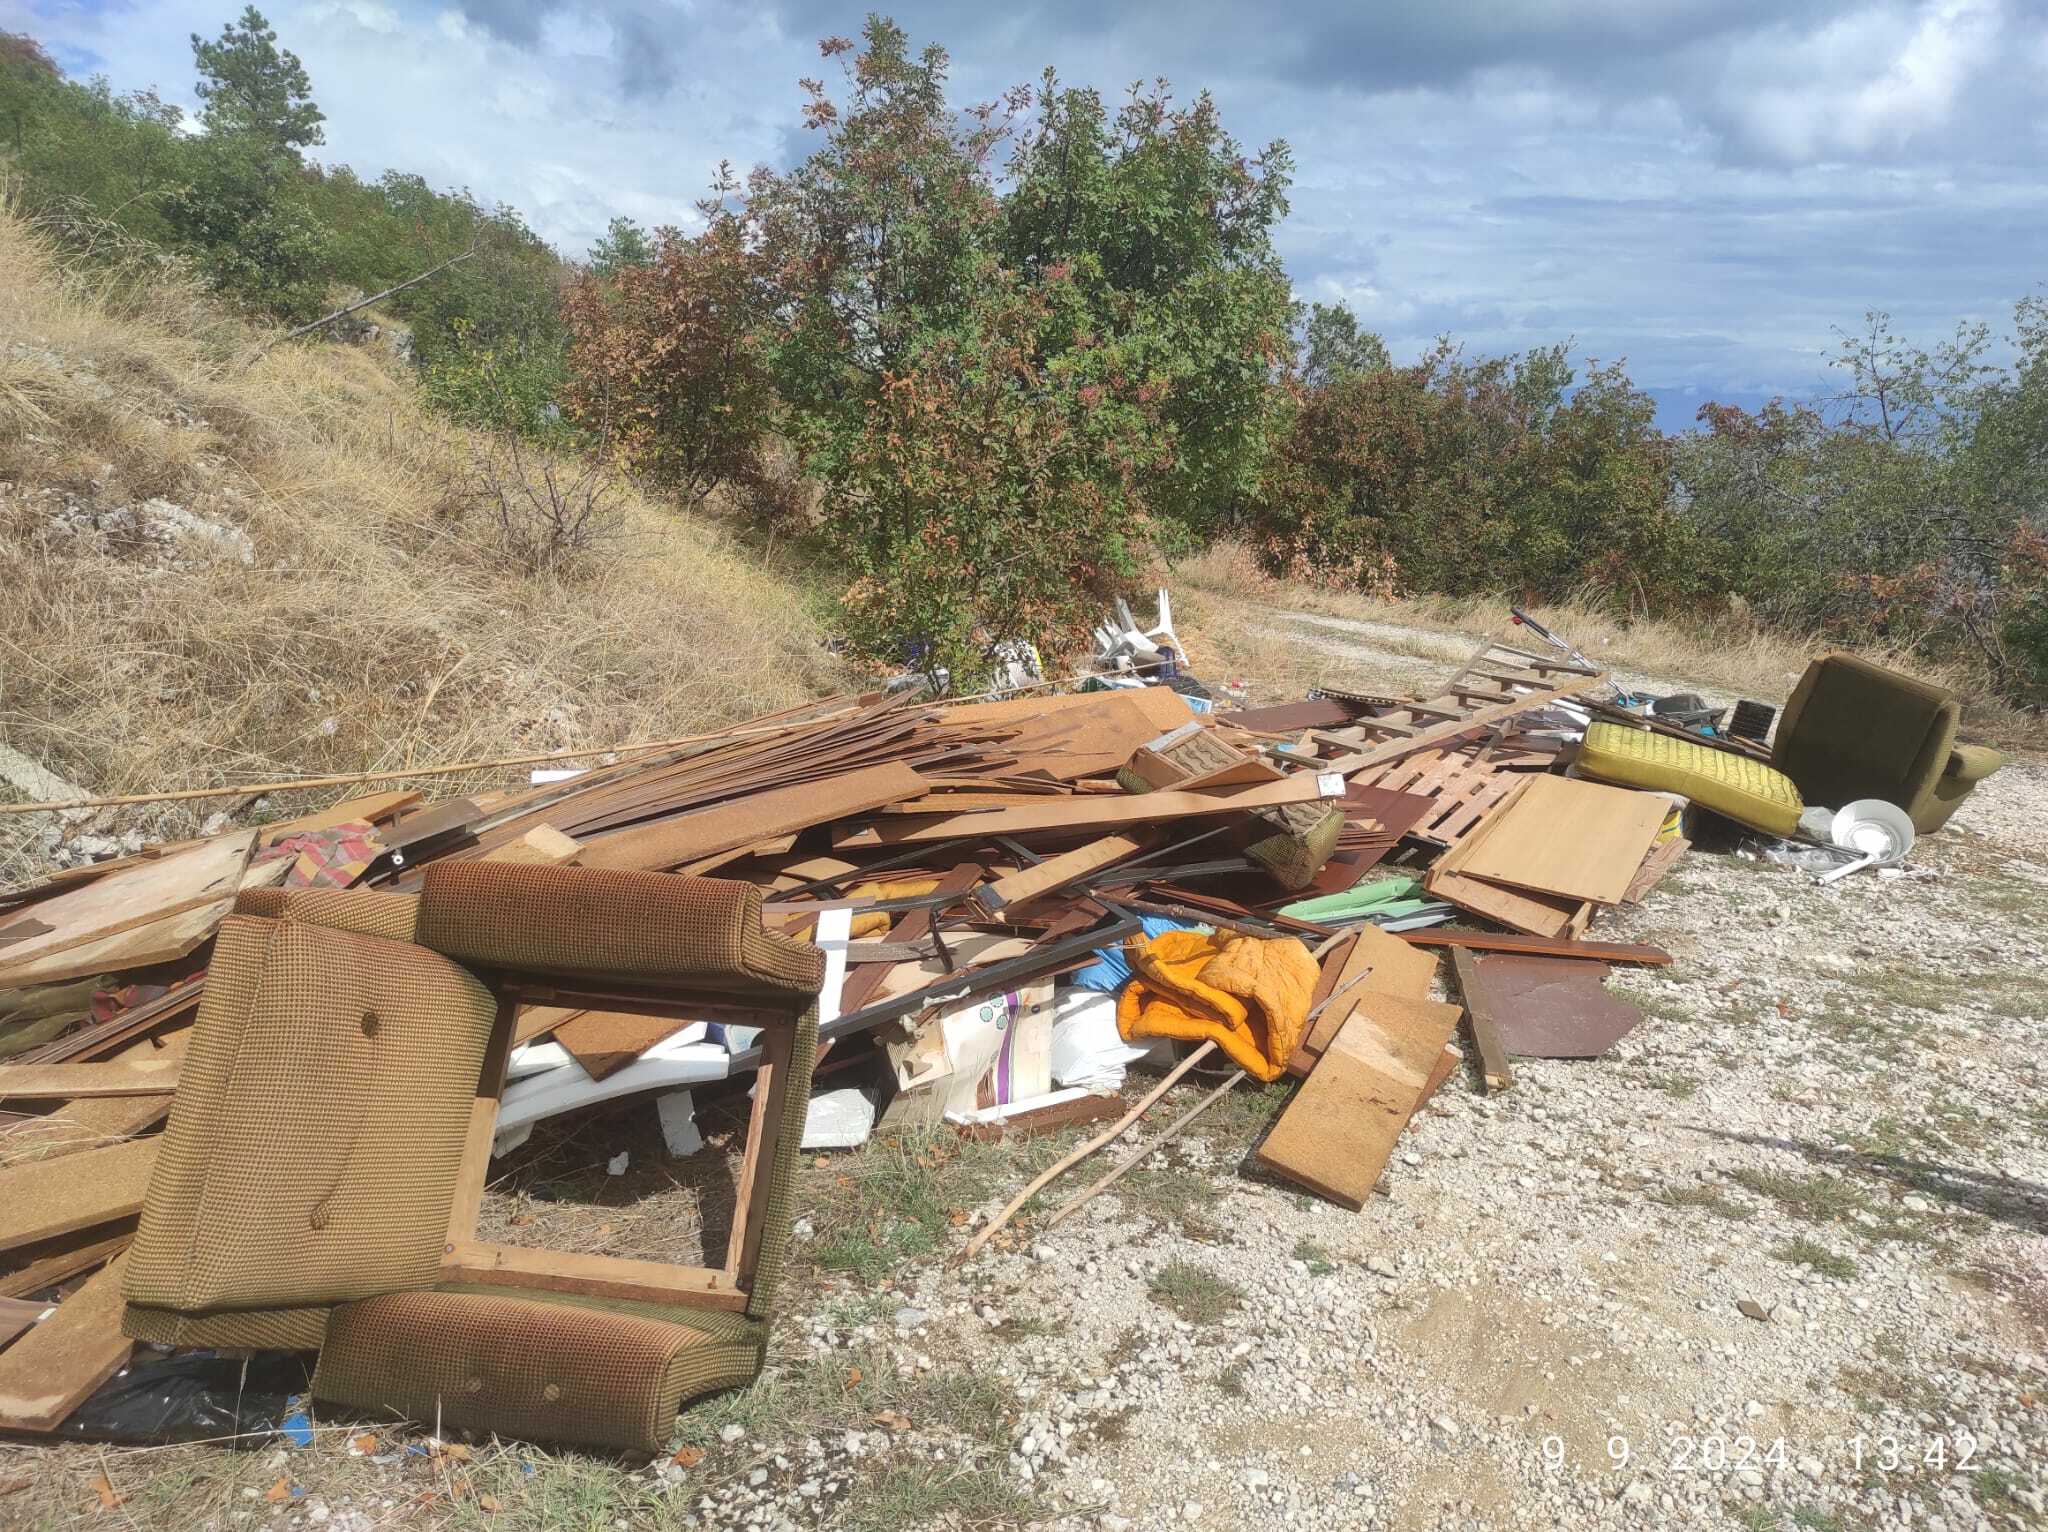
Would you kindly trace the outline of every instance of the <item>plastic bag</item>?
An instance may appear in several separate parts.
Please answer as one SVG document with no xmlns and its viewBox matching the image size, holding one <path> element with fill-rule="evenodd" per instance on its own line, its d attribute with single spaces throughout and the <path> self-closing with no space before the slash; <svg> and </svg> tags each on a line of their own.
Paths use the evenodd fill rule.
<svg viewBox="0 0 2048 1532">
<path fill-rule="evenodd" d="M 55 1431 L 59 1437 L 138 1445 L 201 1441 L 263 1446 L 303 1413 L 302 1402 L 311 1385 L 311 1357 L 297 1353 L 259 1352 L 246 1358 L 214 1351 L 144 1354 L 88 1397 Z"/>
</svg>

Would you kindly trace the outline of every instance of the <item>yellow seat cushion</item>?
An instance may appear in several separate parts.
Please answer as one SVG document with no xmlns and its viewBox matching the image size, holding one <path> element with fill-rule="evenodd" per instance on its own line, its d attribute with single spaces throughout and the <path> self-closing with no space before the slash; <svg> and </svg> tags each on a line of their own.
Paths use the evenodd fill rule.
<svg viewBox="0 0 2048 1532">
<path fill-rule="evenodd" d="M 1662 734 L 1606 722 L 1595 722 L 1589 726 L 1576 764 L 1582 775 L 1640 789 L 1672 792 L 1745 825 L 1782 837 L 1793 834 L 1805 804 L 1789 776 L 1751 758 Z"/>
</svg>

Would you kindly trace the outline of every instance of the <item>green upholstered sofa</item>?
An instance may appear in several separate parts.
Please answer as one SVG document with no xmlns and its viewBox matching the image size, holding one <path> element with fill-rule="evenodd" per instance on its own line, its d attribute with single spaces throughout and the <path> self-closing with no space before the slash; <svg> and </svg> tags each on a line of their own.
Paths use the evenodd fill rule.
<svg viewBox="0 0 2048 1532">
<path fill-rule="evenodd" d="M 2005 763 L 1997 751 L 1956 743 L 1961 710 L 1952 693 L 1845 652 L 1831 652 L 1813 660 L 1781 713 L 1773 749 L 1773 764 L 1794 782 L 1805 802 L 1835 808 L 1860 798 L 1878 798 L 1902 807 L 1922 834 L 1940 828 L 1975 785 Z"/>
<path fill-rule="evenodd" d="M 684 1402 L 757 1376 L 784 1260 L 816 1041 L 817 948 L 763 932 L 758 889 L 743 883 L 660 874 L 469 862 L 430 866 L 420 895 L 267 889 L 245 893 L 223 925 L 124 1277 L 124 1331 L 169 1346 L 319 1350 L 315 1399 L 449 1427 L 609 1449 L 661 1451 Z M 527 1000 L 760 1025 L 765 1056 L 724 1266 L 700 1268 L 482 1244 L 474 1234 L 519 1007 Z"/>
</svg>

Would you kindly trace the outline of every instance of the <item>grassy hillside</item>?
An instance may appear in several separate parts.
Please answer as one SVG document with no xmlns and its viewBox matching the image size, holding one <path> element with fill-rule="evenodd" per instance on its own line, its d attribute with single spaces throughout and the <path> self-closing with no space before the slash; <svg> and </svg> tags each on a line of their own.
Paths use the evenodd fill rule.
<svg viewBox="0 0 2048 1532">
<path fill-rule="evenodd" d="M 524 489 L 590 490 L 580 467 L 530 452 L 520 463 L 419 408 L 409 373 L 380 345 L 261 348 L 264 336 L 225 314 L 174 270 L 121 276 L 64 261 L 16 215 L 0 212 L 0 624 L 0 742 L 97 795 L 450 761 L 672 736 L 784 706 L 839 684 L 802 590 L 765 570 L 709 522 L 652 504 L 617 482 L 601 482 L 594 546 L 546 569 L 516 546 L 534 527 Z M 135 811 L 68 831 L 183 834 L 229 799 L 191 809 Z M 22 833 L 35 819 L 0 821 L 0 881 L 18 878 L 47 847 Z M 508 520 L 491 483 L 517 508 Z"/>
</svg>

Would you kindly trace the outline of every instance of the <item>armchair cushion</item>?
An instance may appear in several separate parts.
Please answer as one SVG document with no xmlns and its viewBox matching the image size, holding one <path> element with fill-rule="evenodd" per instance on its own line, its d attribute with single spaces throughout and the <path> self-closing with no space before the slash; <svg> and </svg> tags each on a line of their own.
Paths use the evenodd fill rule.
<svg viewBox="0 0 2048 1532">
<path fill-rule="evenodd" d="M 761 924 L 761 892 L 755 885 L 734 881 L 642 872 L 478 862 L 431 864 L 424 876 L 417 938 L 422 944 L 466 964 L 622 984 L 694 985 L 711 994 L 763 998 L 783 1007 L 816 993 L 823 980 L 823 955 L 812 945 L 764 933 Z"/>
<path fill-rule="evenodd" d="M 709 1334 L 678 1310 L 673 1320 L 525 1298 L 414 1291 L 339 1306 L 331 1320 L 312 1389 L 317 1398 L 360 1408 L 389 1410 L 418 1420 L 551 1442 L 654 1453 L 665 1448 L 682 1402 L 711 1390 L 745 1383 L 759 1370 L 759 1341 Z"/>
<path fill-rule="evenodd" d="M 2006 763 L 2005 755 L 1996 750 L 1982 746 L 1958 745 L 1952 749 L 1943 775 L 1945 779 L 1959 783 L 1973 784 L 1994 773 Z"/>
<path fill-rule="evenodd" d="M 497 1004 L 484 986 L 447 959 L 413 944 L 293 921 L 234 915 L 224 921 L 127 1267 L 123 1293 L 133 1305 L 191 1315 L 250 1309 L 307 1309 L 376 1293 L 430 1286 L 438 1275 L 473 1097 Z"/>
</svg>

